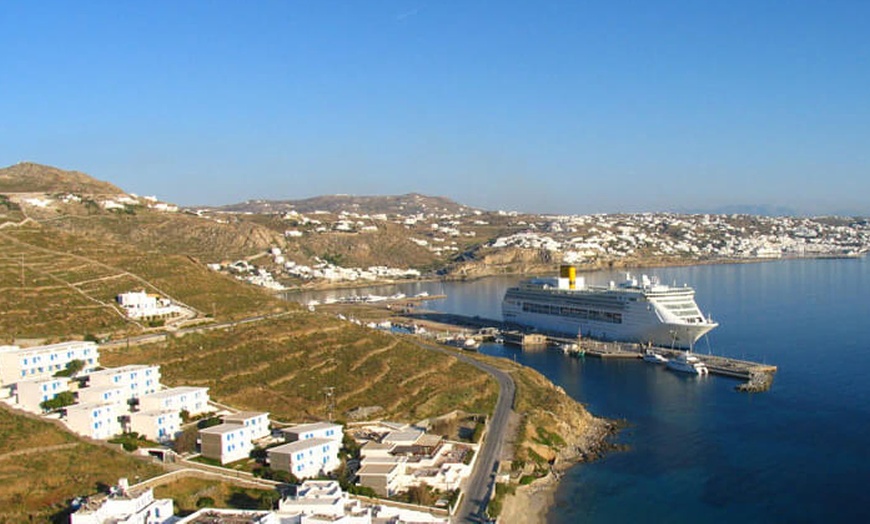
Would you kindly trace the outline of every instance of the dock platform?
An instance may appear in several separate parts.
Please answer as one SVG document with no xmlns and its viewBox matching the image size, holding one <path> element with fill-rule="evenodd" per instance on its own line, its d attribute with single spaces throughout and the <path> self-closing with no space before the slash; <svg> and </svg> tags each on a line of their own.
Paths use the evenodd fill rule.
<svg viewBox="0 0 870 524">
<path fill-rule="evenodd" d="M 497 320 L 434 312 L 417 311 L 412 315 L 407 315 L 421 321 L 431 322 L 454 328 L 498 330 L 505 342 L 526 347 L 541 347 L 542 338 L 550 345 L 578 344 L 580 353 L 586 356 L 605 359 L 640 359 L 648 348 L 670 359 L 675 357 L 684 351 L 669 348 L 629 343 L 570 338 L 546 333 L 532 333 Z M 769 387 L 777 370 L 777 366 L 711 354 L 695 353 L 712 374 L 750 381 L 749 387 L 740 390 L 760 391 Z"/>
</svg>

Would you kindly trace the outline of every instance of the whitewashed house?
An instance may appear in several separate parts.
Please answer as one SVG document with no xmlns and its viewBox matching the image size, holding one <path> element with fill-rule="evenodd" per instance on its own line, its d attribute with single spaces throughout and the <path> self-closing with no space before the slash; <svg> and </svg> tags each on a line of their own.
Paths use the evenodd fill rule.
<svg viewBox="0 0 870 524">
<path fill-rule="evenodd" d="M 167 318 L 179 315 L 182 311 L 179 306 L 172 304 L 171 300 L 147 293 L 144 291 L 135 291 L 119 294 L 117 300 L 129 318 L 138 319 L 156 319 Z"/>
<path fill-rule="evenodd" d="M 286 441 L 291 442 L 315 438 L 342 441 L 343 437 L 343 425 L 326 422 L 318 422 L 316 423 L 300 424 L 281 429 Z"/>
<path fill-rule="evenodd" d="M 279 500 L 277 513 L 284 522 L 303 523 L 311 521 L 305 517 L 319 516 L 328 522 L 339 522 L 343 524 L 372 524 L 372 509 L 364 506 L 358 500 L 350 498 L 348 494 L 341 489 L 337 481 L 323 481 L 307 480 L 297 488 L 295 496 L 288 496 Z"/>
<path fill-rule="evenodd" d="M 240 412 L 235 414 L 223 416 L 222 419 L 224 424 L 237 425 L 244 427 L 249 438 L 253 441 L 270 436 L 269 417 L 269 412 Z"/>
<path fill-rule="evenodd" d="M 50 377 L 44 378 L 27 379 L 17 382 L 15 386 L 17 404 L 28 411 L 35 412 L 43 412 L 40 403 L 53 399 L 60 393 L 65 391 L 69 391 L 69 379 L 65 377 Z"/>
<path fill-rule="evenodd" d="M 83 436 L 95 439 L 108 439 L 123 432 L 119 417 L 127 414 L 126 405 L 108 402 L 95 403 L 75 404 L 65 408 L 66 416 L 64 420 L 71 431 Z"/>
<path fill-rule="evenodd" d="M 88 382 L 90 387 L 105 386 L 118 386 L 126 388 L 126 399 L 137 399 L 156 392 L 160 389 L 160 371 L 158 365 L 128 365 L 116 368 L 111 368 L 93 372 L 88 375 Z"/>
<path fill-rule="evenodd" d="M 155 499 L 151 488 L 129 488 L 127 480 L 122 477 L 107 498 L 98 498 L 86 503 L 70 515 L 70 524 L 167 524 L 175 522 L 172 499 Z"/>
<path fill-rule="evenodd" d="M 65 369 L 69 363 L 77 359 L 84 363 L 83 373 L 89 372 L 99 366 L 99 353 L 96 343 L 84 341 L 71 341 L 62 343 L 24 348 L 8 345 L 0 346 L 0 386 L 8 386 L 23 379 L 52 377 L 56 373 Z"/>
<path fill-rule="evenodd" d="M 272 469 L 289 472 L 301 479 L 314 477 L 332 472 L 341 465 L 338 455 L 341 445 L 341 440 L 318 438 L 310 438 L 281 445 L 267 450 L 268 459 Z"/>
<path fill-rule="evenodd" d="M 76 393 L 77 397 L 79 403 L 100 402 L 126 403 L 129 397 L 128 390 L 125 386 L 91 386 L 78 389 Z"/>
<path fill-rule="evenodd" d="M 170 388 L 147 394 L 139 397 L 139 410 L 173 409 L 179 411 L 186 411 L 191 415 L 198 415 L 209 411 L 208 401 L 209 403 L 208 387 L 201 387 L 184 386 L 178 387 Z"/>
<path fill-rule="evenodd" d="M 400 481 L 400 476 L 404 471 L 404 464 L 396 462 L 391 462 L 387 463 L 364 463 L 358 471 L 359 484 L 373 489 L 380 496 L 388 497 L 397 493 L 401 486 Z"/>
<path fill-rule="evenodd" d="M 203 457 L 218 460 L 224 464 L 248 458 L 254 447 L 247 428 L 243 425 L 226 423 L 202 429 L 199 433 L 201 444 L 201 453 Z"/>
<path fill-rule="evenodd" d="M 179 412 L 175 410 L 161 409 L 132 412 L 129 416 L 129 431 L 137 433 L 149 440 L 164 443 L 175 439 L 176 435 L 181 431 L 181 418 Z"/>
</svg>

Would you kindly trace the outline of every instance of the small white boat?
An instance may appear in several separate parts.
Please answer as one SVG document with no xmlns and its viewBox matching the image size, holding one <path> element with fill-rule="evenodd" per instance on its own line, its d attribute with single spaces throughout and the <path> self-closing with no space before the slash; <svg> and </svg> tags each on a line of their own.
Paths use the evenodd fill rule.
<svg viewBox="0 0 870 524">
<path fill-rule="evenodd" d="M 480 343 L 475 339 L 470 337 L 465 339 L 462 343 L 461 347 L 466 350 L 475 351 L 479 349 Z"/>
<path fill-rule="evenodd" d="M 649 349 L 644 352 L 643 359 L 646 362 L 657 364 L 668 364 L 668 359 L 662 355 L 653 351 Z"/>
<path fill-rule="evenodd" d="M 574 343 L 563 343 L 559 345 L 559 346 L 563 352 L 563 353 L 567 354 L 571 353 L 576 352 L 580 349 L 579 348 L 578 344 Z"/>
<path fill-rule="evenodd" d="M 667 361 L 667 368 L 674 371 L 697 375 L 708 375 L 709 371 L 705 364 L 689 352 L 685 352 Z"/>
</svg>

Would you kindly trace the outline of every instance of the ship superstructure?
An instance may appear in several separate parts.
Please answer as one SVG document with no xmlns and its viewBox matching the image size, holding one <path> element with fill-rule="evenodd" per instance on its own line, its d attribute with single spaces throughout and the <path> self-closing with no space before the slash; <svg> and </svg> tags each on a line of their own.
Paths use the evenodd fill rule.
<svg viewBox="0 0 870 524">
<path fill-rule="evenodd" d="M 543 331 L 603 340 L 613 340 L 676 348 L 689 349 L 702 336 L 717 326 L 716 322 L 704 317 L 694 300 L 694 289 L 687 286 L 679 287 L 663 285 L 654 277 L 643 275 L 639 281 L 627 273 L 625 280 L 619 283 L 611 282 L 605 286 L 587 286 L 583 277 L 577 277 L 574 266 L 562 266 L 559 278 L 535 278 L 508 289 L 502 303 L 504 321 Z"/>
</svg>

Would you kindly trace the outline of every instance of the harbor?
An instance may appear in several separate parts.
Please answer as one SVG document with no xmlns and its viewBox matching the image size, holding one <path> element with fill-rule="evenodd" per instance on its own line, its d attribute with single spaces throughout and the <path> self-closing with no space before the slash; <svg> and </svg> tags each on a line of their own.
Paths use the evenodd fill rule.
<svg viewBox="0 0 870 524">
<path fill-rule="evenodd" d="M 586 338 L 568 338 L 558 334 L 534 332 L 493 319 L 432 311 L 417 310 L 403 313 L 393 321 L 393 325 L 406 328 L 410 332 L 424 332 L 437 339 L 450 340 L 457 338 L 464 340 L 472 339 L 482 342 L 499 339 L 504 343 L 521 347 L 525 350 L 540 350 L 546 348 L 559 348 L 571 356 L 607 359 L 641 359 L 648 349 L 668 359 L 673 359 L 684 353 L 684 350 L 626 342 L 602 341 Z M 705 364 L 710 374 L 748 381 L 737 388 L 742 391 L 763 391 L 769 388 L 778 366 L 707 353 L 692 353 Z"/>
</svg>

